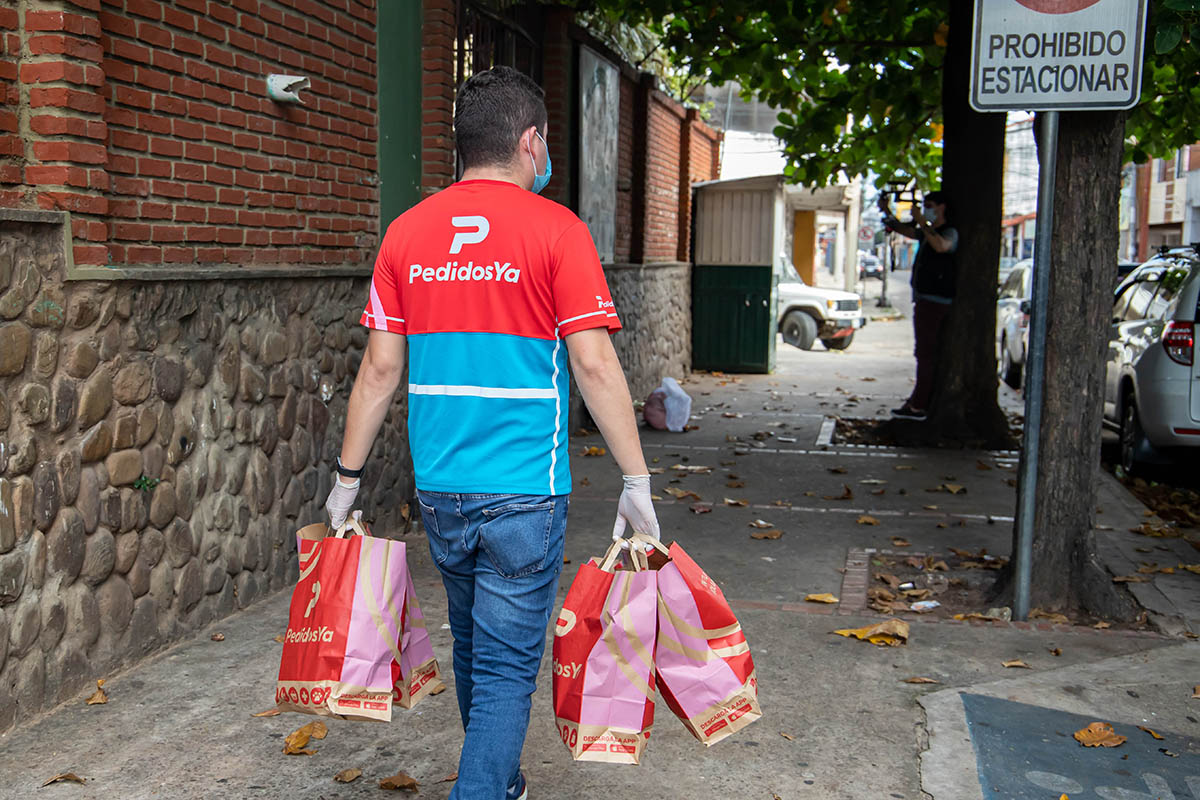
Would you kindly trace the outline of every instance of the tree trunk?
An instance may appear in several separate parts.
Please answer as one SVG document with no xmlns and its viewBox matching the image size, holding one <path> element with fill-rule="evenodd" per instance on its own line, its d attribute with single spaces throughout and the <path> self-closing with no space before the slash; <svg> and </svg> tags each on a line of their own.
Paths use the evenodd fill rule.
<svg viewBox="0 0 1200 800">
<path fill-rule="evenodd" d="M 1003 189 L 1004 142 L 1006 117 L 1003 113 L 981 114 L 971 109 L 968 102 L 973 15 L 973 3 L 950 2 L 948 51 L 943 74 L 943 114 L 944 122 L 943 189 L 947 195 L 949 220 L 959 232 L 956 297 L 940 343 L 934 395 L 926 428 L 931 439 L 995 448 L 1008 446 L 1010 439 L 1008 423 L 997 402 L 995 320 Z"/>
<path fill-rule="evenodd" d="M 1061 114 L 1057 154 L 1046 357 L 1046 388 L 1041 430 L 1032 562 L 1031 607 L 1060 610 L 1077 607 L 1107 616 L 1129 617 L 1133 607 L 1115 588 L 1096 558 L 1093 531 L 1102 424 L 1105 358 L 1116 274 L 1117 220 L 1125 118 L 1124 112 L 1066 112 Z"/>
</svg>

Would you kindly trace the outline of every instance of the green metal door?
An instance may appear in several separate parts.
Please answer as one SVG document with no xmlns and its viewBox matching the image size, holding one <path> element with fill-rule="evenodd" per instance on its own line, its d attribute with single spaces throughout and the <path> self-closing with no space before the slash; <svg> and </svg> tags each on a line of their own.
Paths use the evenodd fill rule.
<svg viewBox="0 0 1200 800">
<path fill-rule="evenodd" d="M 697 265 L 693 271 L 693 368 L 748 373 L 770 373 L 775 365 L 776 318 L 776 280 L 772 266 L 709 266 Z"/>
</svg>

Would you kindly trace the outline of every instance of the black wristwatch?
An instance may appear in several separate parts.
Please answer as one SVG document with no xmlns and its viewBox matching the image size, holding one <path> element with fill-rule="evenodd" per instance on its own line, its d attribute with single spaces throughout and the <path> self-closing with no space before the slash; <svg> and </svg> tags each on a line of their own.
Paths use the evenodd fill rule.
<svg viewBox="0 0 1200 800">
<path fill-rule="evenodd" d="M 348 468 L 343 465 L 339 457 L 336 458 L 336 470 L 339 475 L 349 478 L 359 478 L 362 474 L 365 468 L 365 463 L 364 466 L 354 470 Z"/>
</svg>

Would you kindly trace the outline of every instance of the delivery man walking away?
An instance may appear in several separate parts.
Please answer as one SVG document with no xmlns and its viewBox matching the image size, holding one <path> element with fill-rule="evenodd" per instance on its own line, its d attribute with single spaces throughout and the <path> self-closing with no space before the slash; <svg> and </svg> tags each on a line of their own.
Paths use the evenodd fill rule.
<svg viewBox="0 0 1200 800">
<path fill-rule="evenodd" d="M 455 118 L 456 149 L 464 167 L 463 179 L 415 206 L 390 224 L 380 249 L 362 323 L 372 330 L 350 399 L 338 474 L 326 505 L 333 526 L 341 525 L 353 505 L 362 469 L 408 360 L 409 434 L 420 507 L 431 551 L 448 593 L 456 687 L 465 736 L 452 800 L 498 800 L 528 797 L 520 762 L 535 684 L 561 571 L 570 482 L 568 450 L 568 357 L 582 396 L 624 475 L 613 538 L 631 529 L 660 536 L 628 387 L 609 336 L 620 326 L 588 228 L 569 209 L 537 195 L 551 178 L 543 91 L 528 77 L 511 68 L 499 67 L 472 76 L 458 91 Z"/>
</svg>

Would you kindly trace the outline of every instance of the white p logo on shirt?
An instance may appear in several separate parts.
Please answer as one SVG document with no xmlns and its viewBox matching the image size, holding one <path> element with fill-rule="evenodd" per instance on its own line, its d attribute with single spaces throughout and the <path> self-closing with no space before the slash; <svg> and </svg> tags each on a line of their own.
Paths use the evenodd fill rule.
<svg viewBox="0 0 1200 800">
<path fill-rule="evenodd" d="M 455 232 L 449 254 L 456 254 L 460 252 L 464 244 L 475 244 L 484 241 L 488 234 L 490 229 L 489 221 L 483 216 L 456 216 L 451 219 L 452 225 L 457 228 L 467 228 L 471 230 L 464 232 Z"/>
</svg>

